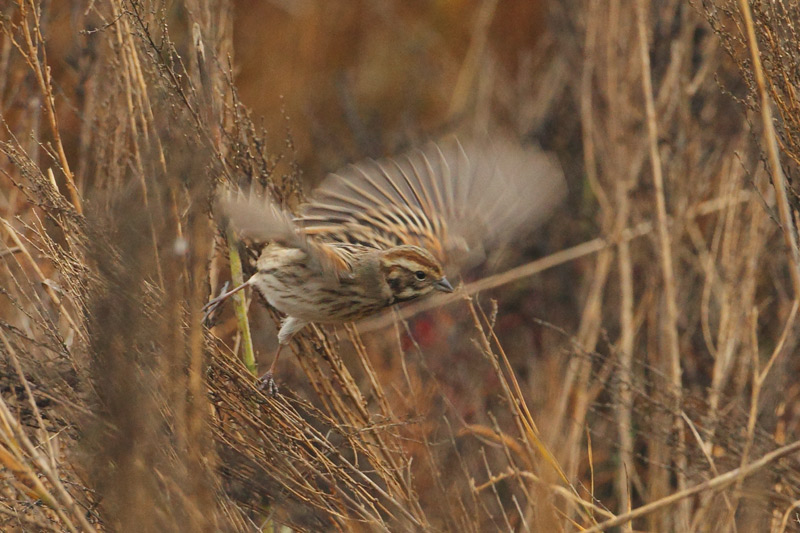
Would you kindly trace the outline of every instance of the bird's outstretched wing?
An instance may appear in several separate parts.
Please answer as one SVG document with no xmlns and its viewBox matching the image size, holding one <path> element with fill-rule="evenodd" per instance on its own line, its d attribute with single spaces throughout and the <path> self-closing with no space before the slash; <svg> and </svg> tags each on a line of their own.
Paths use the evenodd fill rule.
<svg viewBox="0 0 800 533">
<path fill-rule="evenodd" d="M 296 221 L 305 235 L 322 241 L 359 244 L 381 248 L 409 244 L 420 246 L 430 251 L 442 262 L 459 262 L 476 253 L 482 254 L 485 247 L 512 240 L 520 231 L 532 229 L 551 213 L 567 190 L 559 164 L 551 157 L 535 147 L 524 147 L 509 139 L 496 139 L 464 143 L 452 138 L 437 144 L 431 143 L 399 157 L 365 161 L 329 175 L 312 195 L 312 200 L 303 207 Z"/>
</svg>

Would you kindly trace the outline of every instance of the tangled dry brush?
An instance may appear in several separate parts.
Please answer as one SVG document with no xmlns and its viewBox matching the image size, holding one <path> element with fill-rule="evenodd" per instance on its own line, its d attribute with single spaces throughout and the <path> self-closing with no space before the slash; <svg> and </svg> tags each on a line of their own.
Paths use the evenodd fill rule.
<svg viewBox="0 0 800 533">
<path fill-rule="evenodd" d="M 0 523 L 3 531 L 275 531 L 287 528 L 309 531 L 788 531 L 800 528 L 800 366 L 797 322 L 800 281 L 796 231 L 800 209 L 800 7 L 786 0 L 577 0 L 550 3 L 480 1 L 343 3 L 208 1 L 96 0 L 88 3 L 12 0 L 0 6 L 0 293 Z M 444 132 L 510 131 L 557 154 L 567 174 L 570 197 L 527 249 L 510 253 L 521 267 L 492 277 L 474 271 L 466 290 L 450 301 L 427 301 L 359 326 L 310 329 L 298 337 L 280 370 L 281 396 L 267 397 L 256 388 L 252 373 L 274 349 L 274 314 L 256 297 L 222 312 L 210 329 L 202 325 L 202 305 L 229 279 L 242 279 L 252 267 L 252 250 L 221 233 L 210 212 L 214 191 L 223 184 L 261 188 L 290 206 L 297 205 L 310 175 L 367 155 L 381 155 Z M 300 113 L 262 86 L 267 130 L 241 100 L 255 91 L 239 73 L 238 56 L 281 60 L 281 51 L 258 46 L 270 35 L 293 34 L 299 43 L 328 23 L 359 30 L 336 34 L 342 46 L 313 52 L 346 68 L 282 63 L 274 86 L 292 80 L 298 93 L 320 96 Z M 263 31 L 241 35 L 259 15 Z"/>
</svg>

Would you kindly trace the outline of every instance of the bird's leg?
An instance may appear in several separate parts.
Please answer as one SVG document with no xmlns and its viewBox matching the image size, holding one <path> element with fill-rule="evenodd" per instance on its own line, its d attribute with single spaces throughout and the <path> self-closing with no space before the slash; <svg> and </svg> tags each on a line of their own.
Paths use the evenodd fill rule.
<svg viewBox="0 0 800 533">
<path fill-rule="evenodd" d="M 205 313 L 203 319 L 204 324 L 211 315 L 227 298 L 240 291 L 249 285 L 249 279 L 248 281 L 240 285 L 229 291 L 223 293 L 209 301 L 202 309 Z M 226 284 L 223 288 L 223 292 L 227 285 L 227 281 Z"/>
<path fill-rule="evenodd" d="M 282 349 L 284 345 L 288 344 L 294 334 L 307 325 L 306 321 L 299 319 L 295 317 L 287 316 L 283 321 L 278 334 L 278 338 L 279 344 L 272 362 L 268 370 L 259 380 L 259 388 L 264 391 L 273 396 L 277 395 L 278 389 L 274 379 L 274 371 Z"/>
<path fill-rule="evenodd" d="M 258 383 L 259 389 L 266 392 L 271 396 L 276 396 L 278 392 L 278 388 L 273 376 L 274 376 L 274 370 L 278 361 L 281 351 L 284 345 L 283 344 L 279 344 L 271 364 L 267 372 L 259 378 Z"/>
</svg>

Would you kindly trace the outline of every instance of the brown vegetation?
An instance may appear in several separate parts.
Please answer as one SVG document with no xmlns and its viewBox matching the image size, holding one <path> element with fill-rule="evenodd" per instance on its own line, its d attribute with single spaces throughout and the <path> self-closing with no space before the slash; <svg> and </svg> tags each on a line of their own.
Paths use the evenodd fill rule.
<svg viewBox="0 0 800 533">
<path fill-rule="evenodd" d="M 2 530 L 135 531 L 276 530 L 284 526 L 306 531 L 790 531 L 800 521 L 800 370 L 797 329 L 800 276 L 796 229 L 800 208 L 800 63 L 797 4 L 780 0 L 594 0 L 539 3 L 489 0 L 350 2 L 159 2 L 120 0 L 85 2 L 14 0 L 0 6 L 0 519 Z M 390 153 L 451 131 L 463 134 L 508 131 L 559 155 L 571 193 L 550 223 L 506 258 L 524 266 L 491 277 L 488 271 L 466 273 L 465 290 L 450 299 L 429 299 L 354 326 L 306 329 L 279 370 L 280 397 L 262 395 L 242 358 L 250 352 L 262 368 L 275 347 L 274 313 L 255 295 L 238 302 L 240 317 L 225 309 L 210 329 L 201 325 L 202 306 L 228 279 L 246 276 L 252 253 L 219 230 L 210 212 L 215 190 L 224 183 L 263 188 L 292 207 L 312 182 L 345 162 Z M 231 271 L 229 259 L 239 256 L 245 272 Z"/>
</svg>

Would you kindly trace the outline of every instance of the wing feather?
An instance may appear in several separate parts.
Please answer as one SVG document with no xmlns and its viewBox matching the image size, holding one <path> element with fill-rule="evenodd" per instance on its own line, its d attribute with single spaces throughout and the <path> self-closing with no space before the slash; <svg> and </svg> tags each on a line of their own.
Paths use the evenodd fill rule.
<svg viewBox="0 0 800 533">
<path fill-rule="evenodd" d="M 566 189 L 560 166 L 553 158 L 535 147 L 525 147 L 505 138 L 465 143 L 452 138 L 437 144 L 431 144 L 396 158 L 366 161 L 346 168 L 329 176 L 315 192 L 296 220 L 306 235 L 330 242 L 362 244 L 383 248 L 411 243 L 424 247 L 443 261 L 455 261 L 465 250 L 481 250 L 537 226 L 555 208 Z"/>
<path fill-rule="evenodd" d="M 233 226 L 241 237 L 249 238 L 254 240 L 276 242 L 283 245 L 304 250 L 311 258 L 311 267 L 315 266 L 324 272 L 340 276 L 347 275 L 352 271 L 351 255 L 341 247 L 333 246 L 299 229 L 292 215 L 269 200 L 252 194 L 246 196 L 239 191 L 228 191 L 222 195 L 218 201 L 218 210 Z"/>
</svg>

